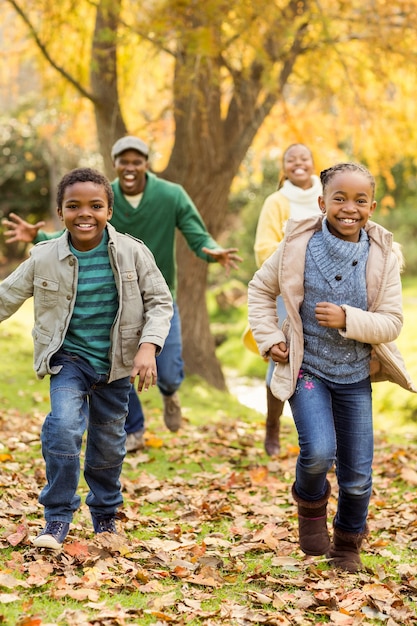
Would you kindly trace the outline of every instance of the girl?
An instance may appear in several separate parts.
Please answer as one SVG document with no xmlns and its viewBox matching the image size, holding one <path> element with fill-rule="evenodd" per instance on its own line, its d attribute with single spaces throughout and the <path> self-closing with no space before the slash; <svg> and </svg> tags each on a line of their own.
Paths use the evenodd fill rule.
<svg viewBox="0 0 417 626">
<path fill-rule="evenodd" d="M 277 191 L 266 198 L 259 217 L 254 246 L 255 256 L 258 267 L 275 251 L 284 234 L 285 225 L 289 217 L 293 219 L 302 219 L 321 214 L 318 205 L 318 198 L 322 191 L 321 183 L 318 176 L 314 174 L 314 165 L 312 153 L 306 145 L 297 143 L 289 146 L 283 154 L 282 169 L 282 174 Z M 274 367 L 274 361 L 270 358 L 266 376 L 267 408 L 266 430 L 264 445 L 266 453 L 270 456 L 278 455 L 280 450 L 279 436 L 280 430 L 280 419 L 285 404 L 271 393 L 270 385 Z M 281 298 L 277 298 L 278 314 L 281 320 L 285 318 L 285 311 Z"/>
<path fill-rule="evenodd" d="M 367 531 L 367 517 L 372 485 L 373 432 L 372 423 L 371 380 L 390 380 L 413 392 L 417 391 L 405 370 L 404 363 L 393 341 L 398 337 L 403 323 L 400 280 L 401 256 L 389 232 L 369 220 L 375 208 L 375 181 L 367 169 L 356 163 L 340 163 L 320 173 L 323 191 L 318 203 L 324 216 L 297 222 L 290 220 L 282 243 L 249 283 L 248 299 L 250 324 L 261 355 L 269 355 L 276 363 L 270 389 L 282 401 L 289 400 L 298 433 L 300 450 L 292 492 L 298 508 L 300 548 L 308 555 L 326 555 L 334 567 L 354 573 L 361 568 L 360 548 Z M 328 533 L 326 513 L 330 490 L 327 474 L 335 462 L 339 495 L 332 543 Z M 282 294 L 287 313 L 282 330 L 278 326 L 275 297 Z"/>
</svg>

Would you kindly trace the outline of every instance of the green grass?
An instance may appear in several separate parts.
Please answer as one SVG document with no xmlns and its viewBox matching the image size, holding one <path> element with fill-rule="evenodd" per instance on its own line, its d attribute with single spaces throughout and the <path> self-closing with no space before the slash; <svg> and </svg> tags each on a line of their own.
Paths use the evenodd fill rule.
<svg viewBox="0 0 417 626">
<path fill-rule="evenodd" d="M 372 537 L 362 556 L 368 571 L 354 577 L 335 577 L 323 558 L 315 562 L 302 560 L 296 538 L 296 511 L 290 496 L 297 454 L 295 429 L 289 416 L 283 419 L 281 458 L 275 462 L 263 453 L 264 415 L 240 404 L 233 395 L 212 388 L 196 376 L 187 377 L 180 391 L 186 426 L 176 435 L 162 427 L 162 402 L 156 389 L 142 395 L 147 424 L 148 447 L 143 454 L 127 456 L 123 472 L 123 529 L 127 538 L 123 546 L 97 546 L 85 505 L 76 513 L 67 545 L 82 543 L 92 551 L 88 559 L 33 549 L 28 540 L 11 547 L 5 538 L 24 521 L 33 536 L 42 522 L 43 512 L 36 499 L 45 479 L 39 440 L 40 423 L 49 409 L 48 380 L 37 381 L 32 368 L 31 303 L 27 303 L 15 316 L 0 326 L 2 352 L 0 388 L 2 441 L 0 448 L 0 522 L 0 622 L 9 626 L 51 625 L 67 626 L 186 623 L 192 626 L 239 626 L 244 623 L 275 623 L 271 615 L 281 615 L 291 623 L 304 625 L 330 623 L 329 602 L 350 593 L 359 594 L 369 584 L 377 593 L 395 593 L 385 614 L 407 626 L 417 619 L 415 584 L 414 569 L 417 540 L 414 524 L 416 500 L 407 472 L 417 466 L 416 397 L 386 383 L 375 384 L 376 448 L 373 501 L 370 510 Z M 246 325 L 245 305 L 236 306 L 210 290 L 208 300 L 214 333 L 223 339 L 217 350 L 226 372 L 230 370 L 264 388 L 265 363 L 243 347 L 241 336 Z M 417 280 L 404 285 L 405 326 L 399 341 L 411 374 L 417 381 L 416 330 L 413 319 L 417 294 Z M 367 600 L 364 594 L 362 621 L 370 625 L 387 623 L 375 614 L 375 600 Z M 24 583 L 44 571 L 44 580 L 28 587 L 8 588 L 1 579 L 5 573 Z M 297 608 L 303 594 L 329 596 L 314 607 Z M 198 564 L 197 572 L 208 577 L 199 583 L 187 581 L 184 571 Z M 91 595 L 82 599 L 56 595 L 61 588 Z M 271 527 L 275 528 L 267 541 L 252 538 Z M 178 542 L 173 552 L 151 542 Z M 218 587 L 206 584 L 210 574 L 222 580 Z M 79 490 L 84 502 L 87 489 L 82 477 Z M 329 518 L 335 513 L 336 498 L 331 496 Z M 276 564 L 277 557 L 286 555 L 290 561 L 284 565 Z M 283 532 L 274 549 L 274 532 Z M 16 592 L 16 600 L 4 600 Z M 330 479 L 336 489 L 334 473 Z"/>
</svg>

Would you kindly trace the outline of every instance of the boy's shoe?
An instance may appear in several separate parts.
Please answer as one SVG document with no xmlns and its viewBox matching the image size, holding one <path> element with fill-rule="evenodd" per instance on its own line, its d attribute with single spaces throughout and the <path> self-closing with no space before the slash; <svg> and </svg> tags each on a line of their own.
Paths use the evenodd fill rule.
<svg viewBox="0 0 417 626">
<path fill-rule="evenodd" d="M 170 396 L 162 395 L 164 406 L 164 411 L 163 415 L 165 424 L 171 432 L 176 432 L 181 428 L 182 418 L 181 407 L 178 393 L 175 392 L 174 394 Z"/>
<path fill-rule="evenodd" d="M 144 449 L 144 440 L 143 436 L 144 434 L 144 430 L 140 430 L 135 432 L 127 434 L 126 439 L 125 448 L 126 446 L 126 452 L 133 452 L 140 449 Z"/>
<path fill-rule="evenodd" d="M 94 531 L 97 534 L 106 532 L 113 533 L 117 533 L 116 525 L 115 520 L 116 520 L 115 516 L 99 517 L 92 515 L 92 519 L 93 523 Z"/>
<path fill-rule="evenodd" d="M 49 521 L 39 535 L 33 540 L 33 544 L 37 547 L 41 547 L 53 549 L 60 549 L 62 544 L 66 537 L 69 531 L 69 523 L 58 521 Z"/>
</svg>

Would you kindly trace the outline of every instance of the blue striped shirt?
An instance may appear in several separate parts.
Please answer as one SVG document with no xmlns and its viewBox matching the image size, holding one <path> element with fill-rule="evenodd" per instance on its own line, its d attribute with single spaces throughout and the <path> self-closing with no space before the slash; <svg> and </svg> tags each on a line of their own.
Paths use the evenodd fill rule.
<svg viewBox="0 0 417 626">
<path fill-rule="evenodd" d="M 109 355 L 111 330 L 118 308 L 118 294 L 114 276 L 110 263 L 108 251 L 108 234 L 105 230 L 100 244 L 94 249 L 84 252 L 77 250 L 70 244 L 71 252 L 77 257 L 79 267 L 77 293 L 72 318 L 63 344 L 63 348 L 86 359 L 97 373 L 102 374 L 109 372 Z"/>
</svg>

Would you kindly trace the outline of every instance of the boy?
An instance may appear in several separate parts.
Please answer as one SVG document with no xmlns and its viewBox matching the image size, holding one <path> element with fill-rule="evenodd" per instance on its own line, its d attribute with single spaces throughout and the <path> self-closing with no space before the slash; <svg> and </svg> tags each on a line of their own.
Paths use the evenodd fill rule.
<svg viewBox="0 0 417 626">
<path fill-rule="evenodd" d="M 143 243 L 127 235 L 119 234 L 108 222 L 112 215 L 113 192 L 107 178 L 89 167 L 70 171 L 59 183 L 57 197 L 57 212 L 66 229 L 61 237 L 36 245 L 29 256 L 0 286 L 0 321 L 9 318 L 29 297 L 34 296 L 34 367 L 39 379 L 50 374 L 51 409 L 44 422 L 41 435 L 42 451 L 45 460 L 47 482 L 38 499 L 45 509 L 46 526 L 33 542 L 35 546 L 58 549 L 66 538 L 74 512 L 80 507 L 80 497 L 76 495 L 80 472 L 80 456 L 83 433 L 87 430 L 84 476 L 89 487 L 86 503 L 89 507 L 95 532 L 116 532 L 115 514 L 123 500 L 119 480 L 125 453 L 125 425 L 130 387 L 138 375 L 138 392 L 156 384 L 156 355 L 161 351 L 169 330 L 172 313 L 172 297 L 151 253 Z"/>
</svg>

